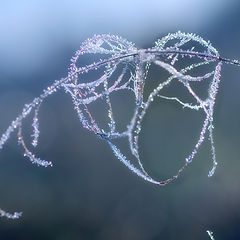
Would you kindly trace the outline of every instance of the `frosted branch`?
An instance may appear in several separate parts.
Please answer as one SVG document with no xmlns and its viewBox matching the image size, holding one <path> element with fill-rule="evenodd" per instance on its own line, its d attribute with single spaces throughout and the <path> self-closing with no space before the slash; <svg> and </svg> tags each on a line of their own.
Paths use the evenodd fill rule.
<svg viewBox="0 0 240 240">
<path fill-rule="evenodd" d="M 143 179 L 154 184 L 163 186 L 176 179 L 192 161 L 196 155 L 208 132 L 211 149 L 213 166 L 208 175 L 210 177 L 214 174 L 217 164 L 213 136 L 213 112 L 217 93 L 220 82 L 220 74 L 222 62 L 236 65 L 240 65 L 239 61 L 226 59 L 221 57 L 216 49 L 209 42 L 194 34 L 178 32 L 173 34 L 169 34 L 156 42 L 154 47 L 147 49 L 137 49 L 134 44 L 120 37 L 112 35 L 96 35 L 82 43 L 79 49 L 72 58 L 69 70 L 68 76 L 56 81 L 50 86 L 45 89 L 40 96 L 36 98 L 29 104 L 25 105 L 22 111 L 1 136 L 0 141 L 0 150 L 14 131 L 18 130 L 18 141 L 23 148 L 24 154 L 34 164 L 45 167 L 52 166 L 52 162 L 45 161 L 35 156 L 25 142 L 22 132 L 23 120 L 33 113 L 32 128 L 33 126 L 32 144 L 35 148 L 37 146 L 40 132 L 38 115 L 40 107 L 44 102 L 47 97 L 62 89 L 71 97 L 74 109 L 82 126 L 103 140 L 107 142 L 116 157 L 128 168 L 134 173 Z M 151 177 L 144 168 L 139 151 L 141 146 L 138 144 L 139 135 L 142 130 L 142 122 L 149 108 L 157 96 L 166 100 L 178 102 L 181 106 L 194 111 L 201 111 L 204 116 L 204 119 L 198 139 L 193 149 L 183 162 L 183 166 L 179 169 L 175 175 L 165 180 L 156 180 Z M 119 131 L 117 122 L 114 115 L 114 108 L 111 103 L 112 95 L 119 91 L 131 92 L 135 101 L 135 105 L 133 111 L 133 115 L 123 132 Z M 166 80 L 161 80 L 157 87 L 147 96 L 145 96 L 145 84 L 147 80 L 148 71 L 152 64 L 154 64 L 167 72 L 169 76 Z M 179 82 L 193 98 L 195 102 L 184 102 L 175 96 L 170 97 L 161 95 L 162 90 L 175 81 Z M 89 105 L 97 101 L 102 101 L 106 103 L 107 107 L 107 129 L 102 129 L 97 119 L 89 109 Z M 121 138 L 125 138 L 128 140 L 132 158 L 136 160 L 136 166 L 130 161 L 112 141 Z M 208 88 L 208 97 L 205 99 L 201 99 L 191 86 L 192 82 L 198 82 L 199 85 L 206 80 L 210 81 Z M 99 60 L 90 64 L 85 66 L 81 66 L 81 57 L 85 55 L 88 56 L 96 54 L 102 56 Z M 90 71 L 95 72 L 97 70 L 102 74 L 93 81 L 86 82 L 82 82 L 82 77 Z M 197 76 L 193 74 L 193 70 L 209 65 L 211 63 L 212 69 L 201 76 Z M 18 213 L 10 214 L 0 209 L 0 215 L 10 218 L 18 218 L 22 214 Z M 187 57 L 189 63 L 180 68 L 178 62 Z M 200 46 L 204 50 L 200 52 L 198 50 Z M 196 61 L 190 64 L 192 58 Z"/>
</svg>

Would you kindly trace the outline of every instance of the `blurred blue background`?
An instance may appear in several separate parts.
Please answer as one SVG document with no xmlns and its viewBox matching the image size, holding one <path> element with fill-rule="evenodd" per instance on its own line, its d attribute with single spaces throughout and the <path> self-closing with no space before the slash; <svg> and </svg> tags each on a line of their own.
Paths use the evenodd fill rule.
<svg viewBox="0 0 240 240">
<path fill-rule="evenodd" d="M 12 136 L 5 147 L 0 153 L 0 207 L 9 211 L 24 211 L 23 217 L 14 221 L 0 219 L 0 239 L 55 239 L 59 240 L 100 239 L 148 240 L 167 239 L 209 239 L 206 230 L 213 230 L 216 240 L 231 239 L 240 239 L 240 193 L 239 189 L 240 151 L 239 145 L 240 139 L 240 67 L 224 65 L 222 71 L 222 79 L 215 109 L 215 126 L 214 135 L 219 165 L 213 178 L 206 177 L 211 166 L 211 157 L 209 145 L 205 142 L 192 163 L 178 180 L 162 188 L 148 183 L 133 174 L 115 158 L 107 144 L 82 128 L 73 109 L 70 97 L 61 92 L 49 97 L 40 111 L 40 145 L 37 152 L 43 159 L 53 161 L 54 167 L 44 169 L 31 164 L 22 155 L 22 150 L 16 143 L 16 135 Z M 135 43 L 138 48 L 151 47 L 155 41 L 170 32 L 182 31 L 195 33 L 212 42 L 223 57 L 240 59 L 240 2 L 236 0 L 202 0 L 136 1 L 112 1 L 108 0 L 96 1 L 73 0 L 63 1 L 10 1 L 0 1 L 0 131 L 4 131 L 12 120 L 18 115 L 25 103 L 29 102 L 55 80 L 67 75 L 71 57 L 85 39 L 96 34 L 108 33 L 119 35 Z M 145 129 L 141 140 L 144 163 L 152 174 L 160 179 L 171 176 L 184 161 L 185 155 L 191 151 L 200 129 L 201 114 L 184 112 L 178 104 L 172 102 L 160 101 L 153 107 L 152 114 L 145 120 Z M 119 101 L 123 109 L 126 104 Z M 26 120 L 26 125 L 31 124 L 30 120 Z"/>
</svg>

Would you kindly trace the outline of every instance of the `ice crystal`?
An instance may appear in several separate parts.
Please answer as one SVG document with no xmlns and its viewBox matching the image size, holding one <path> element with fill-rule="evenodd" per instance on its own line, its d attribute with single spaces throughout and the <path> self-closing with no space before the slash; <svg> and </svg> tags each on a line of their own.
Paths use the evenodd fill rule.
<svg viewBox="0 0 240 240">
<path fill-rule="evenodd" d="M 222 63 L 227 63 L 240 65 L 237 60 L 231 60 L 221 57 L 218 52 L 209 42 L 194 34 L 188 33 L 177 32 L 173 34 L 169 34 L 156 42 L 154 47 L 146 49 L 137 49 L 134 44 L 120 37 L 112 35 L 96 35 L 82 43 L 79 49 L 72 58 L 69 70 L 68 76 L 57 81 L 45 89 L 41 95 L 33 100 L 30 104 L 26 104 L 20 114 L 10 125 L 0 138 L 0 150 L 14 131 L 18 129 L 18 142 L 22 146 L 24 153 L 32 163 L 46 167 L 52 165 L 52 163 L 41 159 L 31 152 L 24 140 L 22 133 L 22 122 L 30 113 L 34 111 L 32 126 L 33 127 L 32 144 L 35 148 L 38 144 L 39 134 L 40 134 L 38 116 L 39 110 L 44 100 L 49 96 L 62 89 L 71 96 L 73 105 L 82 126 L 108 143 L 115 156 L 126 166 L 133 172 L 145 180 L 155 184 L 163 186 L 169 183 L 178 177 L 189 163 L 191 163 L 197 153 L 199 148 L 206 138 L 207 133 L 211 146 L 213 166 L 208 175 L 210 177 L 214 174 L 217 164 L 213 136 L 213 111 L 220 81 L 220 75 Z M 163 98 L 170 101 L 176 101 L 185 108 L 197 111 L 202 111 L 205 116 L 198 139 L 193 149 L 186 158 L 185 162 L 175 175 L 165 180 L 157 180 L 152 178 L 144 168 L 140 157 L 138 139 L 142 129 L 142 122 L 146 114 L 148 109 L 156 98 Z M 123 132 L 119 132 L 118 127 L 114 118 L 114 110 L 111 103 L 111 98 L 114 93 L 120 91 L 129 91 L 134 93 L 135 103 L 134 114 Z M 147 97 L 144 94 L 144 89 L 149 67 L 155 65 L 162 69 L 166 70 L 170 76 L 159 84 Z M 185 87 L 188 92 L 193 98 L 195 102 L 184 102 L 180 99 L 174 96 L 163 96 L 161 93 L 163 89 L 176 80 Z M 101 128 L 89 109 L 89 105 L 98 101 L 105 101 L 108 108 L 108 129 Z M 118 139 L 123 138 L 128 139 L 131 153 L 138 164 L 134 164 L 124 156 L 120 149 L 113 143 L 113 139 Z M 208 94 L 207 98 L 202 98 L 196 93 L 192 87 L 193 82 L 203 82 L 209 79 Z M 85 55 L 101 55 L 100 60 L 81 67 L 81 57 Z M 83 82 L 82 77 L 90 71 L 102 71 L 100 77 L 93 81 Z M 212 69 L 201 76 L 194 76 L 191 71 L 211 63 Z M 17 213 L 10 214 L 0 209 L 0 214 L 9 218 L 17 218 L 21 215 Z M 186 58 L 188 59 L 188 64 L 181 67 L 177 63 Z M 192 59 L 194 59 L 193 63 L 189 64 Z"/>
</svg>

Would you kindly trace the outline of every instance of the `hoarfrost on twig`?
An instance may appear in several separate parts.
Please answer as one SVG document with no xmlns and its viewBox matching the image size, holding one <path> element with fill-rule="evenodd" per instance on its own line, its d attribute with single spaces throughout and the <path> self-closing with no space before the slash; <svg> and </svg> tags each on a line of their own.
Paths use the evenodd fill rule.
<svg viewBox="0 0 240 240">
<path fill-rule="evenodd" d="M 228 63 L 238 65 L 240 64 L 237 60 L 231 60 L 221 57 L 218 52 L 209 42 L 194 34 L 188 33 L 177 32 L 173 34 L 169 34 L 156 42 L 154 47 L 147 49 L 137 49 L 134 44 L 120 37 L 112 35 L 96 35 L 82 43 L 81 47 L 72 58 L 69 70 L 68 76 L 56 81 L 50 86 L 45 89 L 41 95 L 33 100 L 30 104 L 26 104 L 20 114 L 10 125 L 0 138 L 0 150 L 14 131 L 18 129 L 18 141 L 22 147 L 24 152 L 24 156 L 27 156 L 32 163 L 45 167 L 52 166 L 52 162 L 42 160 L 36 156 L 29 148 L 25 142 L 22 133 L 22 126 L 23 120 L 33 112 L 33 120 L 32 124 L 33 130 L 32 139 L 32 146 L 37 147 L 39 140 L 39 122 L 38 117 L 40 108 L 46 98 L 62 88 L 72 99 L 73 106 L 83 127 L 92 132 L 108 143 L 115 156 L 134 173 L 145 180 L 155 184 L 163 186 L 169 183 L 178 177 L 189 163 L 191 163 L 197 153 L 199 148 L 208 134 L 211 146 L 213 166 L 208 175 L 210 177 L 214 174 L 217 164 L 213 136 L 213 111 L 220 81 L 220 75 L 222 63 Z M 138 143 L 139 134 L 142 130 L 142 122 L 149 108 L 156 97 L 165 99 L 171 101 L 176 101 L 185 108 L 192 110 L 201 111 L 205 116 L 198 139 L 193 149 L 186 158 L 183 165 L 174 176 L 164 180 L 157 180 L 152 178 L 144 168 L 139 152 L 140 147 Z M 129 91 L 134 93 L 135 103 L 134 111 L 131 119 L 123 132 L 119 132 L 117 124 L 114 117 L 114 109 L 111 102 L 112 95 L 119 91 Z M 161 82 L 147 97 L 144 94 L 144 88 L 149 68 L 152 64 L 160 68 L 166 70 L 170 75 L 166 80 Z M 184 102 L 180 99 L 174 96 L 163 96 L 161 93 L 164 88 L 174 81 L 178 81 L 184 87 L 193 98 L 195 102 Z M 98 101 L 105 101 L 108 108 L 108 129 L 102 129 L 94 117 L 89 109 L 89 105 Z M 136 158 L 138 165 L 134 165 L 111 140 L 124 137 L 128 139 L 131 153 L 134 158 Z M 203 99 L 195 92 L 191 86 L 193 82 L 203 83 L 206 80 L 210 80 L 207 98 Z M 80 64 L 82 55 L 97 55 L 103 56 L 99 60 L 88 65 L 82 66 Z M 94 81 L 86 82 L 81 81 L 82 77 L 89 72 L 102 71 L 101 76 Z M 210 64 L 213 66 L 211 70 L 200 76 L 194 76 L 191 71 Z M 0 209 L 0 215 L 9 218 L 18 218 L 21 214 L 18 213 L 10 214 Z M 184 58 L 188 58 L 188 65 L 180 68 L 176 64 Z M 193 57 L 195 61 L 191 65 L 189 62 Z M 194 49 L 202 49 L 200 52 Z"/>
<path fill-rule="evenodd" d="M 211 240 L 215 240 L 213 234 L 213 232 L 209 230 L 206 231 L 209 236 Z"/>
</svg>

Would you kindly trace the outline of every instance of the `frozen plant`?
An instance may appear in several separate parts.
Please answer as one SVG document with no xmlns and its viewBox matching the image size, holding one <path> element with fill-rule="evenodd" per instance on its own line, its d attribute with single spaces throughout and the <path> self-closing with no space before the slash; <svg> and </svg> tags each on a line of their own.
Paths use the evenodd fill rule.
<svg viewBox="0 0 240 240">
<path fill-rule="evenodd" d="M 98 137 L 104 140 L 110 147 L 117 158 L 133 172 L 145 180 L 158 185 L 162 186 L 166 185 L 178 177 L 189 163 L 191 163 L 197 153 L 200 146 L 208 135 L 211 147 L 213 165 L 207 176 L 211 177 L 214 174 L 217 164 L 213 136 L 213 112 L 220 79 L 221 65 L 225 63 L 240 65 L 239 61 L 226 59 L 221 57 L 216 49 L 209 42 L 194 34 L 188 33 L 177 32 L 173 34 L 170 34 L 155 42 L 154 47 L 146 49 L 137 49 L 134 44 L 120 37 L 112 35 L 96 35 L 82 43 L 81 47 L 72 58 L 68 76 L 56 81 L 44 90 L 42 94 L 34 99 L 31 103 L 25 105 L 22 111 L 2 135 L 0 139 L 0 150 L 12 134 L 16 129 L 19 143 L 22 146 L 25 156 L 34 164 L 45 167 L 52 166 L 52 162 L 40 159 L 31 151 L 25 142 L 22 132 L 22 126 L 23 120 L 31 114 L 33 115 L 32 127 L 33 127 L 32 144 L 35 148 L 38 144 L 39 134 L 39 126 L 38 115 L 41 105 L 46 98 L 61 89 L 71 96 L 74 108 L 83 127 L 92 132 Z M 185 162 L 175 175 L 165 180 L 160 181 L 152 178 L 144 168 L 140 158 L 138 139 L 142 128 L 142 122 L 144 117 L 152 103 L 157 98 L 163 98 L 171 101 L 175 101 L 184 107 L 197 111 L 202 111 L 205 117 L 202 126 L 198 139 L 193 149 L 186 158 Z M 114 110 L 112 106 L 111 99 L 112 95 L 119 91 L 130 91 L 135 99 L 135 106 L 132 117 L 123 132 L 120 132 L 114 117 Z M 169 76 L 166 80 L 162 81 L 148 96 L 144 96 L 144 87 L 149 68 L 152 64 L 167 71 Z M 177 81 L 185 87 L 194 100 L 194 102 L 184 102 L 179 98 L 172 96 L 163 96 L 161 93 L 164 88 L 174 81 Z M 104 101 L 108 109 L 108 129 L 102 129 L 88 107 L 98 101 Z M 134 164 L 124 156 L 120 149 L 113 143 L 113 139 L 125 138 L 128 140 L 131 153 L 137 164 Z M 195 92 L 191 85 L 195 82 L 201 83 L 208 80 L 210 82 L 208 89 L 208 96 L 203 99 Z M 81 66 L 81 58 L 86 55 L 101 56 L 99 60 L 88 65 Z M 91 72 L 97 72 L 102 74 L 93 81 L 82 81 L 83 77 Z M 205 67 L 208 64 L 212 69 L 206 68 L 207 70 L 202 76 L 194 76 L 194 70 Z M 21 215 L 18 213 L 10 214 L 0 209 L 0 215 L 9 218 L 17 218 Z"/>
</svg>

